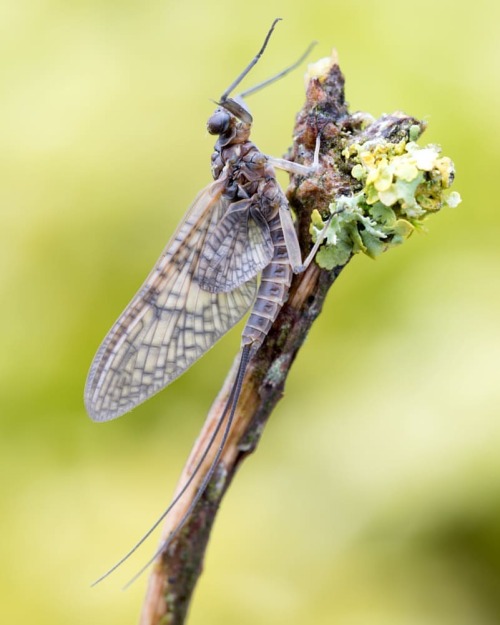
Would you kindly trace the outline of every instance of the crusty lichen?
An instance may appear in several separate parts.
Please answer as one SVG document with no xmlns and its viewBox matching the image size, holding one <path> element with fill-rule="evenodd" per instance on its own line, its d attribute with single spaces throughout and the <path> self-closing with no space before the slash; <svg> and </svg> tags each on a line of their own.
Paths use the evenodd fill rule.
<svg viewBox="0 0 500 625">
<path fill-rule="evenodd" d="M 362 252 L 373 258 L 389 248 L 400 244 L 416 229 L 421 229 L 423 221 L 431 214 L 446 206 L 455 207 L 462 201 L 457 192 L 448 192 L 454 177 L 454 167 L 450 158 L 441 156 L 439 146 L 431 145 L 420 147 L 412 140 L 403 140 L 398 143 L 391 143 L 380 139 L 348 144 L 342 154 L 351 169 L 351 176 L 362 185 L 361 190 L 353 195 L 337 197 L 330 205 L 331 221 L 326 233 L 325 240 L 316 257 L 319 266 L 326 269 L 345 264 L 352 254 Z M 314 241 L 323 228 L 324 224 L 318 211 L 312 213 L 311 233 Z M 409 132 L 410 139 L 416 139 L 420 133 L 417 126 L 414 133 Z"/>
</svg>

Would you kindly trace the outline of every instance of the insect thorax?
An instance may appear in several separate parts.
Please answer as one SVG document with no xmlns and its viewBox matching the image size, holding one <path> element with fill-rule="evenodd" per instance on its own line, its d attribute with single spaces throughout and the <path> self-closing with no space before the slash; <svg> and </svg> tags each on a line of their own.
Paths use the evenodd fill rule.
<svg viewBox="0 0 500 625">
<path fill-rule="evenodd" d="M 215 180 L 225 175 L 227 181 L 224 195 L 234 202 L 240 200 L 253 198 L 258 206 L 264 218 L 269 221 L 275 214 L 281 202 L 286 201 L 275 177 L 275 173 L 266 156 L 249 140 L 242 143 L 234 143 L 222 147 L 216 144 L 212 157 L 212 174 Z"/>
</svg>

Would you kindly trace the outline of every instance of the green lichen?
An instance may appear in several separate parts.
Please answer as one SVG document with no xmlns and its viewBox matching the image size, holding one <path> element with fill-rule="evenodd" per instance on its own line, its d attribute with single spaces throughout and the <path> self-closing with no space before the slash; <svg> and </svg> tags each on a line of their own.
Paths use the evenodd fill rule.
<svg viewBox="0 0 500 625">
<path fill-rule="evenodd" d="M 379 142 L 353 143 L 344 149 L 342 155 L 351 166 L 351 176 L 363 185 L 362 190 L 351 196 L 340 196 L 329 206 L 332 218 L 325 236 L 325 242 L 317 253 L 316 260 L 320 267 L 330 269 L 345 264 L 352 254 L 362 252 L 373 258 L 390 248 L 404 242 L 414 230 L 421 229 L 426 217 L 444 207 L 456 207 L 462 200 L 457 192 L 448 192 L 454 177 L 454 167 L 450 158 L 440 156 L 440 148 L 435 145 L 420 147 L 413 141 L 395 143 Z M 315 241 L 325 225 L 319 212 L 314 210 L 311 221 L 311 233 Z M 412 134 L 410 128 L 410 138 L 417 137 L 417 130 Z"/>
</svg>

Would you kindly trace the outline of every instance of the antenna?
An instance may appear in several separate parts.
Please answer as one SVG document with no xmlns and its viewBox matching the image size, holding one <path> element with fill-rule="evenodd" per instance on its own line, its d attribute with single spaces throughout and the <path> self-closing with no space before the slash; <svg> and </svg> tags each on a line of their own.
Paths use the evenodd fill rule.
<svg viewBox="0 0 500 625">
<path fill-rule="evenodd" d="M 269 40 L 274 29 L 277 23 L 283 19 L 281 18 L 276 18 L 273 22 L 266 36 L 263 44 L 261 48 L 257 54 L 238 77 L 234 80 L 222 95 L 220 99 L 220 103 L 223 104 L 230 94 L 240 83 L 258 61 L 262 55 L 266 48 Z"/>
<path fill-rule="evenodd" d="M 318 42 L 313 40 L 306 50 L 297 61 L 277 74 L 267 79 L 248 89 L 240 94 L 239 95 L 240 98 L 244 98 L 254 93 L 264 87 L 280 79 L 290 72 L 297 68 L 307 57 Z"/>
</svg>

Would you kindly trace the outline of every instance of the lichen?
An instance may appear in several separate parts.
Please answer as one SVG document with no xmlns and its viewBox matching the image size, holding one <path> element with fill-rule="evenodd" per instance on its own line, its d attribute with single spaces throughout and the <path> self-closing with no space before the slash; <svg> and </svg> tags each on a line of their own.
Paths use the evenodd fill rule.
<svg viewBox="0 0 500 625">
<path fill-rule="evenodd" d="M 435 145 L 419 146 L 413 141 L 402 140 L 398 143 L 391 143 L 381 140 L 349 144 L 341 153 L 351 169 L 351 176 L 363 186 L 355 195 L 338 197 L 330 204 L 331 222 L 325 234 L 325 241 L 315 258 L 319 266 L 326 269 L 345 264 L 352 254 L 362 252 L 373 258 L 392 247 L 401 244 L 416 230 L 423 229 L 422 224 L 428 216 L 444 207 L 456 207 L 461 201 L 459 193 L 448 191 L 454 179 L 454 164 L 448 157 L 440 156 L 440 147 Z M 311 233 L 315 241 L 325 224 L 318 211 L 314 211 L 311 220 Z M 410 133 L 410 138 L 417 138 L 417 131 Z"/>
</svg>

